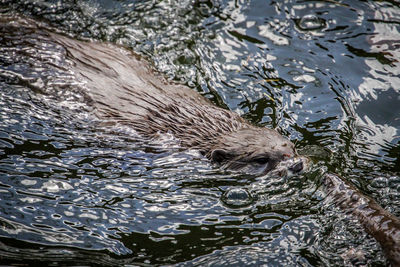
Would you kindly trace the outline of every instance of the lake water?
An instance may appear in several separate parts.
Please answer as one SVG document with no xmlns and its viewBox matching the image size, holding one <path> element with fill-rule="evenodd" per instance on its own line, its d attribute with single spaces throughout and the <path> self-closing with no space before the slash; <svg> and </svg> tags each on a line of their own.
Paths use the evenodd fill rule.
<svg viewBox="0 0 400 267">
<path fill-rule="evenodd" d="M 42 74 L 38 65 L 34 72 L 28 70 L 35 62 L 19 62 L 19 72 L 22 78 L 17 81 L 6 75 L 14 59 L 0 36 L 0 264 L 81 265 L 179 265 L 236 266 L 249 265 L 286 266 L 336 266 L 351 265 L 386 266 L 387 262 L 378 243 L 366 233 L 357 221 L 344 213 L 327 198 L 321 186 L 321 174 L 327 171 L 339 174 L 396 216 L 400 215 L 400 4 L 394 1 L 136 1 L 119 0 L 65 1 L 14 1 L 2 0 L 0 4 L 0 14 L 20 14 L 48 23 L 54 28 L 75 38 L 85 38 L 124 45 L 145 56 L 168 78 L 198 91 L 217 105 L 235 111 L 254 124 L 275 128 L 294 142 L 299 151 L 312 157 L 315 162 L 308 173 L 286 180 L 224 172 L 213 166 L 196 151 L 180 149 L 168 135 L 160 140 L 144 140 L 128 127 L 105 126 L 96 118 L 73 89 L 74 83 L 63 78 L 63 73 Z M 228 192 L 248 192 L 252 197 L 242 205 L 233 205 L 225 200 Z M 50 77 L 51 85 L 40 83 L 38 77 Z"/>
</svg>

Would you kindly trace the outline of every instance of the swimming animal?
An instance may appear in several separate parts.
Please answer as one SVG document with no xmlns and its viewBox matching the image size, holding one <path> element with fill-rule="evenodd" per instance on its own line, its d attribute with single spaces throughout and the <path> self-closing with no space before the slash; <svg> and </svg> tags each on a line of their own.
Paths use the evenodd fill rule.
<svg viewBox="0 0 400 267">
<path fill-rule="evenodd" d="M 30 86 L 38 91 L 50 90 L 46 87 L 53 86 L 53 91 L 66 90 L 65 84 L 71 83 L 74 91 L 79 87 L 88 105 L 93 107 L 97 116 L 107 122 L 128 125 L 142 135 L 148 137 L 169 133 L 175 137 L 182 147 L 197 149 L 204 155 L 222 168 L 257 175 L 266 174 L 275 169 L 280 162 L 290 163 L 287 170 L 293 173 L 300 173 L 304 168 L 308 159 L 297 155 L 294 144 L 275 130 L 250 124 L 234 112 L 216 106 L 198 93 L 185 86 L 169 82 L 154 70 L 147 61 L 125 48 L 106 43 L 80 41 L 49 31 L 39 23 L 31 20 L 17 17 L 11 19 L 3 18 L 1 24 L 3 35 L 2 43 L 9 47 L 6 53 L 13 53 L 14 62 L 10 62 L 7 75 L 12 77 L 20 83 Z M 57 88 L 56 77 L 48 77 L 54 73 L 64 73 L 67 69 L 69 81 L 62 80 L 60 88 Z M 18 59 L 30 58 L 33 66 L 24 60 L 25 65 L 20 67 Z M 29 73 L 38 76 L 31 81 L 19 77 L 30 77 Z M 21 73 L 21 67 L 25 73 Z"/>
</svg>

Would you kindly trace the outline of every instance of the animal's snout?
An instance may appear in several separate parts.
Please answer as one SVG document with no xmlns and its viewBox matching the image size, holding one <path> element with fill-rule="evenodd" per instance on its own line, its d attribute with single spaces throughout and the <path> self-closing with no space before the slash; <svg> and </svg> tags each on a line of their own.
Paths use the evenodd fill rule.
<svg viewBox="0 0 400 267">
<path fill-rule="evenodd" d="M 289 171 L 290 170 L 295 173 L 297 173 L 302 171 L 304 167 L 303 161 L 300 161 L 293 164 L 293 165 L 289 167 Z"/>
</svg>

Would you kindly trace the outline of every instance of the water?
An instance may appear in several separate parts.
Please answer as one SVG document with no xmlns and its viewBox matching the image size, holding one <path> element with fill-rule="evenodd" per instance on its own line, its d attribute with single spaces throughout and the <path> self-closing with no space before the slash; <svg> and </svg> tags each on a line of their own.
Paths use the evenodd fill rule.
<svg viewBox="0 0 400 267">
<path fill-rule="evenodd" d="M 384 267 L 387 263 L 379 246 L 352 217 L 347 216 L 326 199 L 320 183 L 321 172 L 328 170 L 344 177 L 395 215 L 400 216 L 400 78 L 399 5 L 389 1 L 171 1 L 3 1 L 0 7 L 2 14 L 18 13 L 51 23 L 52 27 L 75 38 L 88 38 L 122 44 L 147 57 L 169 79 L 188 85 L 218 105 L 235 111 L 259 126 L 276 127 L 316 162 L 310 172 L 286 181 L 280 179 L 248 176 L 220 171 L 195 151 L 180 149 L 172 137 L 166 136 L 161 140 L 145 140 L 127 127 L 107 126 L 85 105 L 74 81 L 68 80 L 68 71 L 46 74 L 28 71 L 36 63 L 21 61 L 25 83 L 11 79 L 5 71 L 11 58 L 2 50 L 0 88 L 0 263 L 39 263 L 43 265 L 71 264 L 132 265 L 176 264 L 181 265 L 265 265 L 307 266 L 365 264 Z M 49 78 L 47 87 L 36 78 L 40 76 Z M 65 84 L 57 84 L 59 76 Z"/>
</svg>

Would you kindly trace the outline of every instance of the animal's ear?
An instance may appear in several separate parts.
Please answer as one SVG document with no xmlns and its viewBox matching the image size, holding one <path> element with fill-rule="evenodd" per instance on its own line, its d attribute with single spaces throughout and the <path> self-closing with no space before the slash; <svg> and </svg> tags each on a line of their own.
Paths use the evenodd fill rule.
<svg viewBox="0 0 400 267">
<path fill-rule="evenodd" d="M 215 162 L 220 164 L 221 163 L 231 158 L 232 158 L 232 156 L 228 151 L 221 149 L 216 149 L 211 152 L 211 161 Z"/>
</svg>

